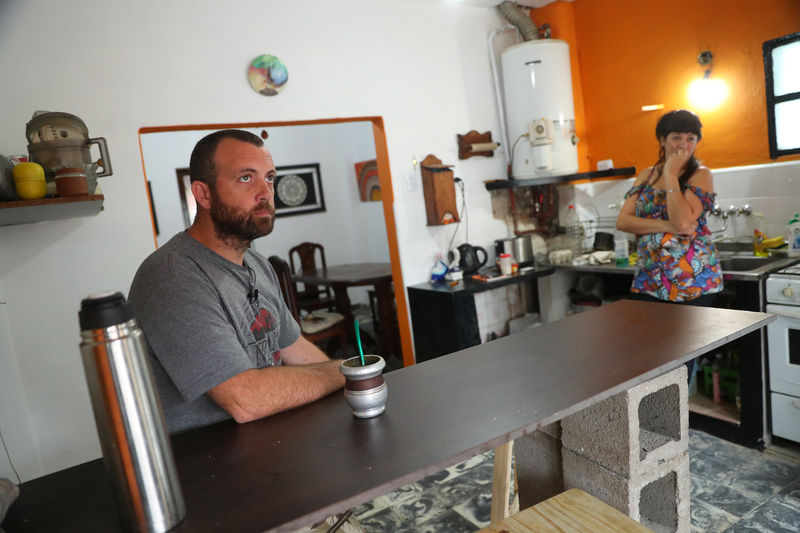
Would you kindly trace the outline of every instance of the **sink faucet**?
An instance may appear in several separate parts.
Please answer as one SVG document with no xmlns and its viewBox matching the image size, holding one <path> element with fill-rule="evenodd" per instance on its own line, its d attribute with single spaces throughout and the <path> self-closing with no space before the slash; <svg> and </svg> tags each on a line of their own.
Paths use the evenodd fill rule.
<svg viewBox="0 0 800 533">
<path fill-rule="evenodd" d="M 725 233 L 728 227 L 728 220 L 729 214 L 731 209 L 736 209 L 732 205 L 728 210 L 724 210 L 717 204 L 715 204 L 711 213 L 713 216 L 722 218 L 723 222 L 722 228 L 717 230 L 711 231 L 712 242 L 717 242 L 722 240 L 726 238 Z"/>
</svg>

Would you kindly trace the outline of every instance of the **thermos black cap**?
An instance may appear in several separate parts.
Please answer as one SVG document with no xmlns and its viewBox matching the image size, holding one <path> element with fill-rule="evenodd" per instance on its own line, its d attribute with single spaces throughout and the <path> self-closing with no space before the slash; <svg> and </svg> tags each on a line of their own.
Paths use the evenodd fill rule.
<svg viewBox="0 0 800 533">
<path fill-rule="evenodd" d="M 81 308 L 79 312 L 79 317 L 80 329 L 86 331 L 103 328 L 126 322 L 134 318 L 124 297 L 121 292 L 106 292 L 91 295 L 81 301 Z"/>
</svg>

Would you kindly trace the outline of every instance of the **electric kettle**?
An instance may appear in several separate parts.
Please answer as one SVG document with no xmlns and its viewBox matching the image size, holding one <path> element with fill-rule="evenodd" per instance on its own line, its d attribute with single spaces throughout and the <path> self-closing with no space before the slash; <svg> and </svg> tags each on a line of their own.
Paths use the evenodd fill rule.
<svg viewBox="0 0 800 533">
<path fill-rule="evenodd" d="M 26 136 L 29 142 L 28 149 L 30 160 L 39 164 L 44 168 L 48 187 L 54 186 L 56 172 L 61 169 L 78 169 L 86 174 L 90 194 L 94 193 L 97 178 L 112 175 L 112 169 L 105 138 L 89 138 L 87 125 L 78 117 L 68 113 L 58 112 L 36 111 L 31 119 L 26 125 Z M 93 162 L 90 149 L 93 143 L 99 147 L 100 158 Z M 102 172 L 97 172 L 98 168 L 102 168 Z"/>
<path fill-rule="evenodd" d="M 460 256 L 459 265 L 462 271 L 466 274 L 471 274 L 475 272 L 486 263 L 488 257 L 485 249 L 479 246 L 473 246 L 465 243 L 457 247 Z M 479 259 L 479 255 L 483 255 L 482 259 Z"/>
</svg>

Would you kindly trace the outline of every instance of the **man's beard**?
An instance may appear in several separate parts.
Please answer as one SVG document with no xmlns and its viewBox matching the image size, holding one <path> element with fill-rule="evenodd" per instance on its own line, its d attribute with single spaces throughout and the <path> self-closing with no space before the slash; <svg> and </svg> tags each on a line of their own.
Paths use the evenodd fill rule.
<svg viewBox="0 0 800 533">
<path fill-rule="evenodd" d="M 274 206 L 266 202 L 258 205 L 249 213 L 224 202 L 214 190 L 210 212 L 217 236 L 221 240 L 234 247 L 244 249 L 255 239 L 270 234 L 274 226 Z M 258 217 L 254 211 L 258 211 L 268 209 L 270 217 Z"/>
</svg>

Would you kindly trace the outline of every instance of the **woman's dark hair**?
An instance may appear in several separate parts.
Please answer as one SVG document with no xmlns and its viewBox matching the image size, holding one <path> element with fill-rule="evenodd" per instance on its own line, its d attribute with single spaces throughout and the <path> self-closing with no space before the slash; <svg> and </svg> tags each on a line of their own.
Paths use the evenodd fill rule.
<svg viewBox="0 0 800 533">
<path fill-rule="evenodd" d="M 681 133 L 692 133 L 696 135 L 698 142 L 702 137 L 701 129 L 702 125 L 696 113 L 683 109 L 671 111 L 663 115 L 659 120 L 656 126 L 655 133 L 659 142 L 666 138 L 669 134 L 674 132 Z M 692 154 L 687 162 L 685 170 L 679 177 L 679 183 L 682 188 L 688 180 L 696 171 L 699 167 L 699 162 Z M 654 166 L 660 167 L 665 161 L 665 147 L 661 144 L 659 154 L 659 159 Z"/>
<path fill-rule="evenodd" d="M 201 181 L 207 184 L 214 189 L 216 185 L 216 180 L 218 172 L 214 164 L 214 160 L 217 147 L 222 140 L 229 138 L 252 144 L 259 147 L 263 146 L 263 142 L 261 138 L 254 134 L 244 130 L 228 129 L 214 132 L 204 137 L 195 145 L 190 158 L 190 177 L 191 181 Z"/>
</svg>

